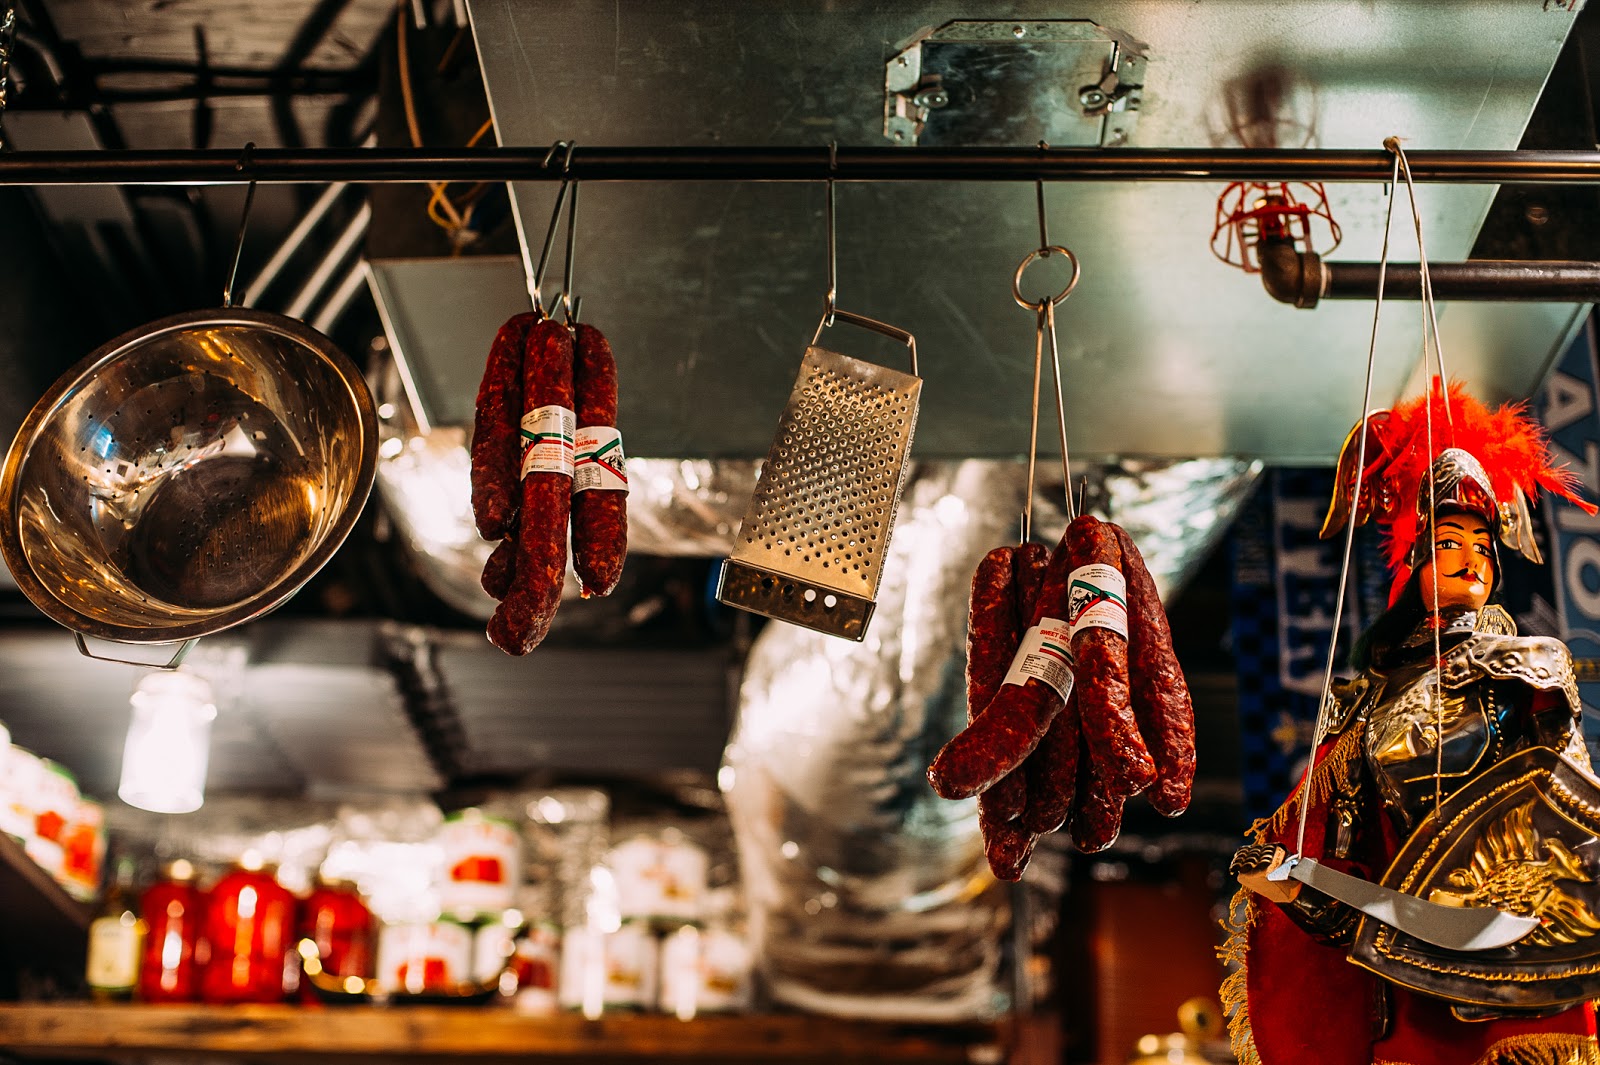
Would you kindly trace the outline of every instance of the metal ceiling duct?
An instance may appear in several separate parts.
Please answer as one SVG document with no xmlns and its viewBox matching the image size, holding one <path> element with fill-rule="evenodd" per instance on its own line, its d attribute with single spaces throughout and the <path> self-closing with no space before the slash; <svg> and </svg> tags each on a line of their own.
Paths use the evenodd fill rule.
<svg viewBox="0 0 1600 1065">
<path fill-rule="evenodd" d="M 965 636 L 971 573 L 986 550 L 1014 540 L 1025 487 L 1025 468 L 1016 463 L 919 463 L 905 492 L 879 591 L 878 620 L 861 646 L 784 624 L 769 624 L 752 646 L 739 696 L 738 717 L 725 759 L 724 786 L 741 856 L 760 956 L 772 994 L 788 1005 L 848 1015 L 920 1020 L 984 1015 L 995 1007 L 993 924 L 1003 919 L 982 854 L 974 801 L 949 803 L 935 797 L 924 774 L 932 755 L 965 724 Z M 1086 503 L 1131 530 L 1160 584 L 1167 595 L 1199 566 L 1253 488 L 1261 466 L 1232 460 L 1194 460 L 1140 469 L 1097 468 Z M 1041 539 L 1059 539 L 1066 518 L 1047 504 L 1062 497 L 1059 482 L 1039 493 L 1034 516 Z"/>
<path fill-rule="evenodd" d="M 992 888 L 977 827 L 976 803 L 940 801 L 926 784 L 924 772 L 932 753 L 965 722 L 965 697 L 962 664 L 970 573 L 986 550 L 1009 539 L 1023 495 L 1023 478 L 994 478 L 989 464 L 969 462 L 918 468 L 905 490 L 878 597 L 878 621 L 860 644 L 782 624 L 768 625 L 752 646 L 722 779 L 740 855 L 755 945 L 770 994 L 784 1004 L 835 1014 L 930 1021 L 990 1015 L 997 1008 L 998 935 L 1007 918 L 1004 893 Z"/>
</svg>

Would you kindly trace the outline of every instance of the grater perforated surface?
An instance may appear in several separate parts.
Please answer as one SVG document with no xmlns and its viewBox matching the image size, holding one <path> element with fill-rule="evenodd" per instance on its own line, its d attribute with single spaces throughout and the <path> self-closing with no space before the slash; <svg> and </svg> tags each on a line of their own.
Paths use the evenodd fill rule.
<svg viewBox="0 0 1600 1065">
<path fill-rule="evenodd" d="M 732 558 L 771 572 L 798 577 L 813 584 L 869 600 L 875 597 L 909 453 L 923 382 L 917 377 L 812 346 L 806 351 L 797 380 L 742 525 Z"/>
</svg>

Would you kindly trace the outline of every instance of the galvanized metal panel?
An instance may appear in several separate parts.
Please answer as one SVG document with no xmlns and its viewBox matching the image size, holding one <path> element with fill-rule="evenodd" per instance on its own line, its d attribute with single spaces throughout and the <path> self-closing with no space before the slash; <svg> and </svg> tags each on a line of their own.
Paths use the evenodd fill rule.
<svg viewBox="0 0 1600 1065">
<path fill-rule="evenodd" d="M 1041 0 L 983 4 L 810 0 L 780 5 L 701 0 L 669 5 L 619 5 L 598 0 L 479 0 L 471 5 L 478 46 L 502 144 L 545 144 L 561 137 L 592 144 L 882 144 L 884 61 L 914 32 L 955 18 L 1086 17 L 1150 46 L 1135 146 L 1197 147 L 1235 142 L 1227 104 L 1268 80 L 1285 85 L 1278 142 L 1369 148 L 1396 133 L 1412 148 L 1513 149 L 1576 15 L 1556 4 L 1409 0 L 1377 6 L 1330 0 L 1267 8 L 1247 0 L 1190 5 L 1151 0 L 1113 0 L 1068 12 Z M 1357 414 L 1371 307 L 1357 303 L 1302 312 L 1269 301 L 1256 282 L 1214 261 L 1208 249 L 1216 185 L 1062 184 L 1049 190 L 1051 238 L 1070 245 L 1084 262 L 1083 282 L 1059 312 L 1074 454 L 1239 455 L 1294 461 L 1328 460 Z M 606 184 L 584 190 L 577 283 L 588 318 L 611 336 L 624 380 L 621 419 L 635 454 L 750 458 L 764 454 L 826 289 L 821 189 L 793 184 Z M 1011 270 L 1038 239 L 1032 188 L 1024 184 L 841 186 L 839 190 L 839 305 L 916 332 L 927 380 L 917 457 L 1014 455 L 1024 448 L 1034 319 L 1009 301 Z M 1491 397 L 1530 391 L 1560 330 L 1554 317 L 1510 306 L 1478 312 L 1521 341 L 1473 364 L 1470 380 Z M 1494 189 L 1432 186 L 1418 190 L 1432 256 L 1465 259 Z M 1342 185 L 1329 194 L 1346 234 L 1340 257 L 1377 258 L 1383 206 L 1379 188 Z M 1400 309 L 1380 340 L 1376 399 L 1385 404 L 1400 395 L 1420 352 L 1419 317 Z M 555 189 L 545 184 L 516 187 L 521 216 L 542 230 Z M 1397 233 L 1393 254 L 1414 257 L 1414 243 Z"/>
<path fill-rule="evenodd" d="M 510 659 L 474 639 L 441 639 L 437 662 L 462 725 L 467 748 L 465 759 L 471 772 L 518 773 L 539 769 L 575 772 L 646 773 L 677 769 L 714 770 L 721 756 L 729 725 L 728 655 L 721 651 L 626 650 L 584 651 L 545 647 L 524 659 Z"/>
<path fill-rule="evenodd" d="M 409 398 L 431 425 L 471 426 L 478 384 L 489 348 L 500 325 L 508 318 L 531 308 L 520 260 L 513 257 L 476 257 L 453 259 L 370 260 L 368 278 L 389 343 L 401 367 Z"/>
</svg>

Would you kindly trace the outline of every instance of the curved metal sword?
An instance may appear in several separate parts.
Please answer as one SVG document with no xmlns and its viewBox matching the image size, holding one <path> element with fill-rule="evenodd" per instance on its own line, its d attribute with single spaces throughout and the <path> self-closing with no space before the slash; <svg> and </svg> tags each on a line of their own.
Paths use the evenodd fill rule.
<svg viewBox="0 0 1600 1065">
<path fill-rule="evenodd" d="M 1268 881 L 1281 882 L 1292 878 L 1417 939 L 1444 948 L 1463 951 L 1483 951 L 1507 946 L 1521 939 L 1541 923 L 1537 918 L 1516 916 L 1493 907 L 1456 907 L 1437 904 L 1328 868 L 1305 856 L 1290 856 L 1265 876 Z"/>
</svg>

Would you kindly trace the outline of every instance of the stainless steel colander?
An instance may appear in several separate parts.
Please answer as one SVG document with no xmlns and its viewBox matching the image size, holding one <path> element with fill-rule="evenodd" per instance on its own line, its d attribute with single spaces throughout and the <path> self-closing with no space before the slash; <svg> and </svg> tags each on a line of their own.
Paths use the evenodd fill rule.
<svg viewBox="0 0 1600 1065">
<path fill-rule="evenodd" d="M 82 635 L 138 644 L 176 643 L 211 634 L 263 614 L 284 601 L 326 562 L 347 535 L 369 493 L 376 469 L 376 412 L 369 390 L 354 365 L 325 337 L 290 318 L 253 310 L 233 308 L 176 315 L 140 328 L 105 344 L 62 377 L 32 409 L 9 449 L 0 483 L 0 551 L 22 591 L 48 617 Z"/>
</svg>

